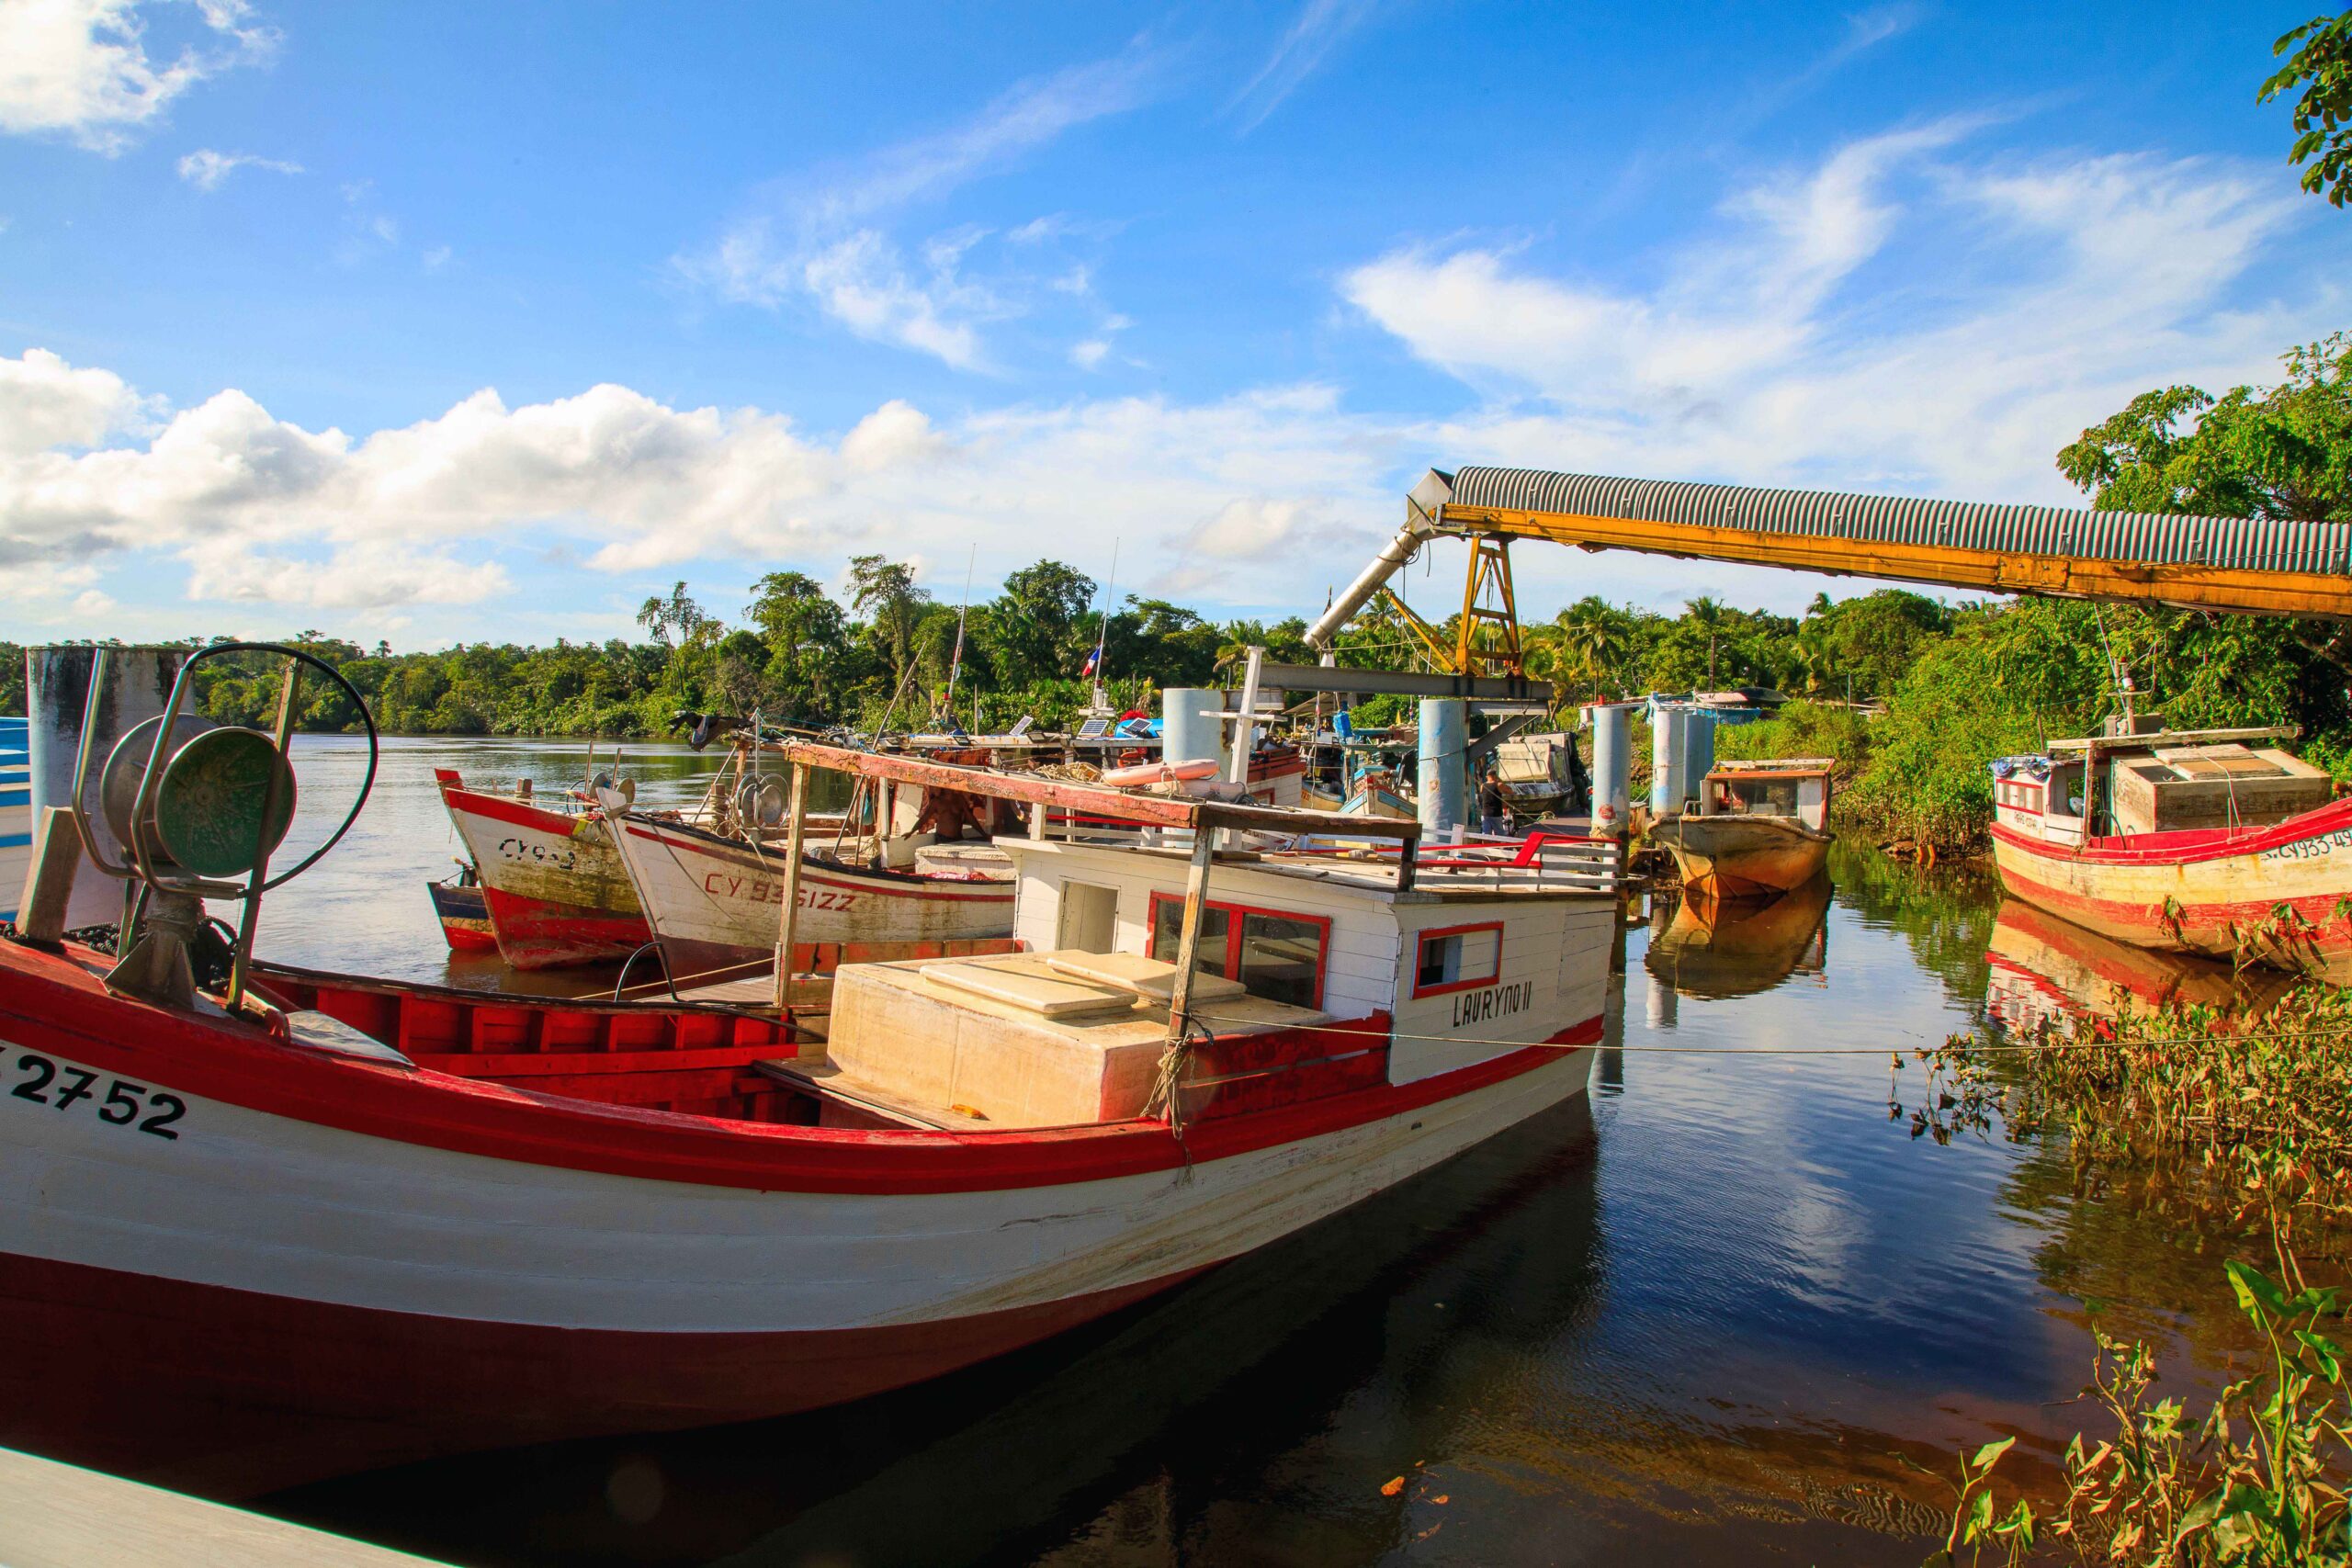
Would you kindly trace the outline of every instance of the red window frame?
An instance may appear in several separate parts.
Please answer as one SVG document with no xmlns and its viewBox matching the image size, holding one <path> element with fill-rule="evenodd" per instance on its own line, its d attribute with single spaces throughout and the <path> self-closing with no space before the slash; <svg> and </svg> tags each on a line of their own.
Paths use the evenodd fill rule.
<svg viewBox="0 0 2352 1568">
<path fill-rule="evenodd" d="M 1244 917 L 1252 914 L 1316 926 L 1319 931 L 1312 1006 L 1319 1010 L 1324 1000 L 1333 920 L 1328 917 L 1270 907 L 1207 900 L 1203 908 L 1225 912 L 1228 920 L 1222 976 L 1234 980 L 1239 977 Z M 1150 957 L 1173 964 L 1173 956 L 1164 958 L 1157 952 L 1159 908 L 1165 904 L 1182 905 L 1182 895 L 1155 890 L 1150 896 L 1148 914 Z"/>
<path fill-rule="evenodd" d="M 1442 928 L 1430 928 L 1419 933 L 1414 955 L 1412 998 L 1416 999 L 1494 985 L 1499 982 L 1504 928 L 1502 922 L 1483 922 Z M 1494 968 L 1482 977 L 1460 979 L 1424 987 L 1419 980 L 1426 946 L 1429 941 L 1487 931 L 1496 932 Z"/>
</svg>

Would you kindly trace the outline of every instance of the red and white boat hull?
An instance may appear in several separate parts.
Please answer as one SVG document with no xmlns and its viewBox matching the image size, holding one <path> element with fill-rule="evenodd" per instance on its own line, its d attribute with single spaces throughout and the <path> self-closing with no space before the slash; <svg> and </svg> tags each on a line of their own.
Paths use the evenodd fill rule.
<svg viewBox="0 0 2352 1568">
<path fill-rule="evenodd" d="M 612 961 L 625 957 L 651 940 L 651 932 L 601 818 L 555 812 L 525 801 L 464 789 L 453 771 L 436 770 L 444 802 L 481 879 L 487 912 L 499 952 L 508 964 L 523 970 Z"/>
<path fill-rule="evenodd" d="M 2140 947 L 2232 960 L 2242 953 L 2285 966 L 2352 976 L 2352 798 L 2272 825 L 2240 829 L 2150 833 L 2095 840 L 2086 846 L 2040 840 L 2003 820 L 1993 829 L 1995 858 L 2005 886 L 2011 894 L 2099 934 Z"/>
<path fill-rule="evenodd" d="M 614 822 L 627 870 L 675 981 L 773 962 L 781 924 L 786 864 L 780 852 L 628 816 Z M 1011 938 L 1016 891 L 1009 878 L 929 875 L 850 867 L 804 853 L 795 925 L 795 948 L 834 945 L 869 958 L 947 953 L 950 944 Z"/>
<path fill-rule="evenodd" d="M 111 997 L 72 965 L 0 948 L 0 1078 L 47 1097 L 0 1093 L 0 1308 L 26 1353 L 0 1359 L 0 1441 L 208 1491 L 234 1492 L 411 1457 L 566 1436 L 676 1427 L 800 1410 L 876 1393 L 970 1363 L 1114 1309 L 1331 1214 L 1582 1090 L 1592 1053 L 1534 1047 L 1429 1077 L 1193 1123 L 1181 1146 L 1164 1125 L 1139 1122 L 993 1134 L 854 1131 L 723 1120 L 592 1102 L 289 1047 L 248 1026 L 195 1020 Z M 1597 1018 L 1566 1032 L 1579 1044 L 1599 1038 Z"/>
</svg>

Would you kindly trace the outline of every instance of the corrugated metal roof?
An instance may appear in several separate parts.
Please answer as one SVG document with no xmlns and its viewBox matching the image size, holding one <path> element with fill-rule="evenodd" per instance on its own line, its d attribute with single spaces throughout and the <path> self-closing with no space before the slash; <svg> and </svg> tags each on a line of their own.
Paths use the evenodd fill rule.
<svg viewBox="0 0 2352 1568">
<path fill-rule="evenodd" d="M 2352 575 L 2352 523 L 2236 519 L 1955 502 L 1577 475 L 1516 468 L 1468 466 L 1453 473 L 1447 504 L 1742 529 L 1749 531 L 2128 562 Z"/>
</svg>

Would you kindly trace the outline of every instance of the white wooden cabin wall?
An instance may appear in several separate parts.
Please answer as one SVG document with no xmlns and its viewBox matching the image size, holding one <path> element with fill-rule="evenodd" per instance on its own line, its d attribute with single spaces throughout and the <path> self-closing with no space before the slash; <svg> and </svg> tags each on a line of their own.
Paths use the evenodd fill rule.
<svg viewBox="0 0 2352 1568">
<path fill-rule="evenodd" d="M 1609 948 L 1614 935 L 1614 901 L 1603 898 L 1523 898 L 1399 905 L 1400 942 L 1395 983 L 1396 1035 L 1390 1053 L 1389 1079 L 1399 1084 L 1464 1066 L 1547 1039 L 1600 1016 L 1605 1005 Z M 1494 984 L 1415 998 L 1412 994 L 1421 932 L 1493 922 L 1505 926 L 1500 964 Z"/>
<path fill-rule="evenodd" d="M 1394 1004 L 1397 946 L 1395 908 L 1382 894 L 1369 890 L 1351 890 L 1237 865 L 1218 864 L 1210 878 L 1210 901 L 1329 919 L 1331 929 L 1327 951 L 1323 1010 L 1341 1019 L 1388 1010 Z M 1064 878 L 1117 889 L 1116 949 L 1139 954 L 1149 953 L 1151 896 L 1155 891 L 1182 897 L 1188 863 L 1179 856 L 1154 857 L 1054 840 L 1000 839 L 1014 860 L 1018 880 L 1014 935 L 1034 951 L 1054 948 L 1059 929 L 1060 882 Z"/>
</svg>

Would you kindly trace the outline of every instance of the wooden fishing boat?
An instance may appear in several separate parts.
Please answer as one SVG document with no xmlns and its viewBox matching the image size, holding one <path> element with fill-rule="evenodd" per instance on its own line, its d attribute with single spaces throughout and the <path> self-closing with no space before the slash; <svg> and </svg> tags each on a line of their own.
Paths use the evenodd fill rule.
<svg viewBox="0 0 2352 1568">
<path fill-rule="evenodd" d="M 2256 728 L 2108 736 L 2055 742 L 2045 754 L 2001 760 L 1994 764 L 1994 854 L 2007 891 L 2087 930 L 2132 946 L 2352 977 L 2352 799 L 2336 800 L 2329 776 L 2277 746 L 2246 744 L 2291 737 L 2292 730 Z"/>
<path fill-rule="evenodd" d="M 428 892 L 448 946 L 455 952 L 492 952 L 497 948 L 482 889 L 471 865 L 462 862 L 454 880 L 447 878 L 428 883 Z"/>
<path fill-rule="evenodd" d="M 558 1437 L 681 1427 L 822 1406 L 938 1374 L 1101 1315 L 1314 1224 L 1583 1090 L 1600 1032 L 1616 907 L 1614 852 L 1579 840 L 1418 853 L 1414 823 L 1383 825 L 1403 846 L 1384 858 L 1317 852 L 1317 835 L 1365 829 L 1325 816 L 975 773 L 964 788 L 1134 826 L 1000 842 L 1019 866 L 1019 955 L 843 967 L 822 1035 L 775 1012 L 704 1003 L 663 1008 L 547 1002 L 251 967 L 240 947 L 229 992 L 175 1006 L 127 987 L 130 967 L 73 945 L 0 949 L 0 1274 L 12 1334 L 43 1352 L 0 1359 L 0 1441 L 207 1492 L 240 1491 L 398 1459 Z M 791 745 L 787 761 L 927 784 L 912 761 Z M 1295 850 L 1223 857 L 1219 831 L 1289 834 Z M 786 894 L 778 942 L 791 943 L 797 903 Z"/>
<path fill-rule="evenodd" d="M 481 882 L 485 909 L 501 958 L 517 969 L 533 969 L 620 960 L 651 941 L 650 930 L 602 817 L 581 807 L 556 809 L 531 797 L 468 790 L 457 770 L 434 770 L 446 808 Z"/>
<path fill-rule="evenodd" d="M 773 964 L 788 851 L 782 843 L 736 838 L 639 812 L 611 813 L 605 826 L 669 973 L 678 985 Z M 888 869 L 835 857 L 812 848 L 801 853 L 797 942 L 847 946 L 867 958 L 982 952 L 1010 946 L 1014 900 L 1010 861 L 991 850 L 989 861 L 932 855 L 935 869 Z"/>
<path fill-rule="evenodd" d="M 1798 888 L 1823 874 L 1832 839 L 1826 828 L 1831 789 L 1830 763 L 1821 758 L 1724 762 L 1705 776 L 1699 815 L 1686 814 L 1652 825 L 1647 837 L 1673 854 L 1686 899 L 1770 897 Z"/>
</svg>

